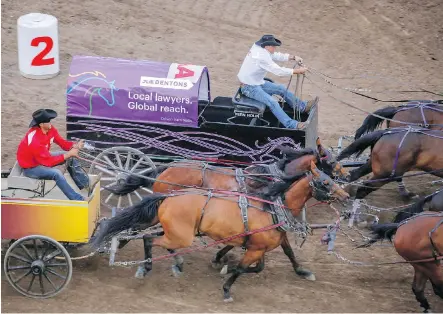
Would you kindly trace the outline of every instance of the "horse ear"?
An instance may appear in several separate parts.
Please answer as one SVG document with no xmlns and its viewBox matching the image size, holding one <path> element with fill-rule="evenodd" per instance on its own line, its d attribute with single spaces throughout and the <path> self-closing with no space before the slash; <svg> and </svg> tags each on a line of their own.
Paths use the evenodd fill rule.
<svg viewBox="0 0 443 314">
<path fill-rule="evenodd" d="M 316 177 L 320 175 L 318 171 L 318 169 L 313 161 L 311 159 L 311 170 L 314 175 L 315 177 L 316 175 Z"/>
</svg>

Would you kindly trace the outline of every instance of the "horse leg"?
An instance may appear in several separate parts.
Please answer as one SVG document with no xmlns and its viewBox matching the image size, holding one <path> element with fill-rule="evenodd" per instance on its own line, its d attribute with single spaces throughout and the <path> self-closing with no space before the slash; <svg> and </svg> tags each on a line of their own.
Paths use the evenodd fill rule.
<svg viewBox="0 0 443 314">
<path fill-rule="evenodd" d="M 303 269 L 301 265 L 296 261 L 295 255 L 289 242 L 287 235 L 285 235 L 281 244 L 281 246 L 285 254 L 289 259 L 290 260 L 294 270 L 297 275 L 308 280 L 315 281 L 316 279 L 314 274 L 310 271 L 306 269 Z"/>
<path fill-rule="evenodd" d="M 433 288 L 434 293 L 442 299 L 443 299 L 443 271 L 441 267 L 441 263 L 439 262 L 430 262 L 422 265 L 427 265 L 426 270 L 426 274 L 430 280 Z"/>
<path fill-rule="evenodd" d="M 179 277 L 183 272 L 183 267 L 184 261 L 182 256 L 178 255 L 174 256 L 175 263 L 176 264 L 172 265 L 172 270 L 173 274 L 175 277 Z M 167 250 L 170 254 L 174 254 L 176 253 L 175 250 L 171 249 L 167 249 Z"/>
<path fill-rule="evenodd" d="M 259 273 L 264 270 L 265 265 L 264 256 L 263 254 L 263 257 L 257 262 L 255 266 L 251 267 L 249 267 L 243 272 L 246 273 Z M 225 275 L 229 273 L 233 273 L 237 267 L 238 266 L 236 266 L 232 268 L 228 268 L 227 265 L 221 270 L 220 274 Z M 226 267 L 226 271 L 225 269 Z"/>
<path fill-rule="evenodd" d="M 400 194 L 403 199 L 407 200 L 411 198 L 417 197 L 417 195 L 416 194 L 411 192 L 408 190 L 403 182 L 403 178 L 398 178 L 400 179 L 397 179 L 399 191 Z"/>
<path fill-rule="evenodd" d="M 412 285 L 412 290 L 415 296 L 417 301 L 419 302 L 421 307 L 423 308 L 423 312 L 426 313 L 430 310 L 430 306 L 425 296 L 424 291 L 428 277 L 421 270 L 419 265 L 413 265 L 415 271 L 414 275 L 414 279 Z"/>
<path fill-rule="evenodd" d="M 145 277 L 152 269 L 152 249 L 153 237 L 155 237 L 155 235 L 144 235 L 143 237 L 144 249 L 144 257 L 146 261 L 145 261 L 143 265 L 139 265 L 139 266 L 136 272 L 135 277 L 141 279 Z"/>
<path fill-rule="evenodd" d="M 384 179 L 388 178 L 388 176 L 382 175 L 374 175 L 369 181 L 362 186 L 358 187 L 356 194 L 356 199 L 362 199 L 371 193 L 384 185 L 389 182 L 388 181 Z"/>
<path fill-rule="evenodd" d="M 145 253 L 145 260 L 144 265 L 140 265 L 137 270 L 135 277 L 138 278 L 142 278 L 148 274 L 152 269 L 152 246 L 159 246 L 165 248 L 169 253 L 173 254 L 175 253 L 175 249 L 188 247 L 192 244 L 193 238 L 192 236 L 187 237 L 183 236 L 180 238 L 171 238 L 164 232 L 166 231 L 162 231 L 154 234 L 147 234 L 143 236 L 144 247 Z M 172 271 L 175 276 L 180 275 L 183 268 L 183 258 L 180 256 L 174 256 L 175 263 L 172 267 Z"/>
<path fill-rule="evenodd" d="M 233 284 L 240 275 L 248 272 L 247 269 L 252 263 L 259 261 L 263 257 L 265 252 L 264 250 L 260 251 L 255 251 L 247 250 L 243 258 L 238 265 L 231 276 L 227 280 L 223 286 L 224 298 L 224 302 L 232 302 L 233 300 L 230 293 L 231 288 Z"/>
<path fill-rule="evenodd" d="M 214 269 L 221 269 L 223 265 L 222 266 L 221 260 L 228 252 L 234 248 L 234 246 L 228 245 L 227 245 L 216 253 L 216 255 L 214 258 L 211 262 L 211 264 Z"/>
<path fill-rule="evenodd" d="M 372 168 L 371 161 L 370 159 L 367 163 L 354 170 L 350 171 L 350 174 L 351 176 L 349 181 L 352 182 L 358 179 L 363 176 L 368 174 L 372 172 Z"/>
</svg>

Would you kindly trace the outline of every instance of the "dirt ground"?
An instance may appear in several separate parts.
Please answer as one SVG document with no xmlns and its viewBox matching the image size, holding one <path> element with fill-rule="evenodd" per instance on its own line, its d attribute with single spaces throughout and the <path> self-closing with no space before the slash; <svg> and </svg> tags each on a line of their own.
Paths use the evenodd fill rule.
<svg viewBox="0 0 443 314">
<path fill-rule="evenodd" d="M 97 0 L 93 1 L 23 0 L 2 2 L 2 55 L 1 162 L 2 170 L 13 166 L 16 148 L 29 123 L 31 113 L 42 106 L 58 110 L 59 116 L 53 123 L 64 133 L 66 80 L 71 56 L 79 54 L 144 59 L 206 65 L 210 72 L 212 96 L 233 94 L 237 86 L 236 74 L 251 44 L 266 33 L 273 33 L 284 42 L 281 50 L 300 55 L 307 66 L 333 77 L 357 78 L 331 80 L 342 87 L 370 89 L 370 95 L 382 100 L 415 99 L 437 99 L 435 95 L 397 91 L 426 89 L 443 93 L 443 25 L 441 21 L 443 3 L 439 0 L 426 1 L 418 0 L 344 0 L 329 2 L 318 0 L 303 1 L 263 0 L 229 1 L 165 0 Z M 301 262 L 315 273 L 317 282 L 306 281 L 296 276 L 281 249 L 267 253 L 265 271 L 256 275 L 243 275 L 233 286 L 234 303 L 223 304 L 221 288 L 224 280 L 209 264 L 216 248 L 185 255 L 185 273 L 179 279 L 172 277 L 169 260 L 155 263 L 153 273 L 142 281 L 134 278 L 135 270 L 108 266 L 106 257 L 98 257 L 87 261 L 75 262 L 73 278 L 67 289 L 57 297 L 46 300 L 32 300 L 17 294 L 3 278 L 1 287 L 2 312 L 305 312 L 416 312 L 420 310 L 411 291 L 413 272 L 410 265 L 366 267 L 348 265 L 327 254 L 325 246 L 320 245 L 321 231 L 316 231 L 300 249 L 291 241 Z M 18 72 L 16 22 L 18 17 L 29 12 L 50 13 L 59 19 L 61 74 L 55 78 L 41 81 L 24 79 Z M 319 134 L 326 144 L 335 146 L 340 135 L 352 135 L 366 115 L 341 103 L 339 98 L 369 112 L 389 104 L 360 97 L 327 84 L 317 75 L 308 73 L 303 88 L 303 97 L 318 95 L 320 99 Z M 369 249 L 353 250 L 354 244 L 341 233 L 337 240 L 337 250 L 349 259 L 371 263 L 401 259 L 390 246 L 375 246 Z M 371 204 L 385 208 L 403 204 L 395 191 L 394 183 L 368 197 Z M 310 223 L 330 222 L 334 217 L 330 209 L 318 206 L 307 213 Z M 405 180 L 412 191 L 425 195 L 436 188 L 424 184 L 435 177 Z M 142 259 L 141 243 L 131 243 L 119 253 L 120 260 Z M 435 297 L 429 284 L 426 292 L 434 312 L 443 312 L 443 302 Z M 164 254 L 164 250 L 154 250 L 154 256 Z M 350 231 L 351 237 L 361 240 L 357 233 Z M 235 255 L 240 256 L 241 250 L 236 248 Z M 276 78 L 285 85 L 286 79 Z"/>
</svg>

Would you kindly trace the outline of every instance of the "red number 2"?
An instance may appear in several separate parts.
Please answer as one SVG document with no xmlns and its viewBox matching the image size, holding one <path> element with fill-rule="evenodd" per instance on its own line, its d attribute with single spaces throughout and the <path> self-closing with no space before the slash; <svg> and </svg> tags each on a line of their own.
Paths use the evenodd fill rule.
<svg viewBox="0 0 443 314">
<path fill-rule="evenodd" d="M 40 66 L 51 65 L 55 63 L 55 59 L 54 58 L 50 58 L 44 59 L 47 54 L 52 50 L 53 46 L 53 41 L 51 37 L 45 36 L 43 37 L 38 37 L 34 38 L 31 42 L 31 46 L 36 47 L 38 47 L 40 43 L 42 43 L 46 44 L 45 48 L 38 54 L 34 57 L 31 63 L 32 66 Z"/>
</svg>

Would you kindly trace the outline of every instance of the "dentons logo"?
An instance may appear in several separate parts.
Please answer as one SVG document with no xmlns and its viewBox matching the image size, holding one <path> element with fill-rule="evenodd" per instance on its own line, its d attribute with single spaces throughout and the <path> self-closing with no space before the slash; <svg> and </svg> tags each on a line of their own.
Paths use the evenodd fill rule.
<svg viewBox="0 0 443 314">
<path fill-rule="evenodd" d="M 177 89 L 188 90 L 192 88 L 194 84 L 190 81 L 185 79 L 173 79 L 163 78 L 153 77 L 141 76 L 140 79 L 140 86 L 145 87 L 155 87 L 162 88 Z"/>
</svg>

